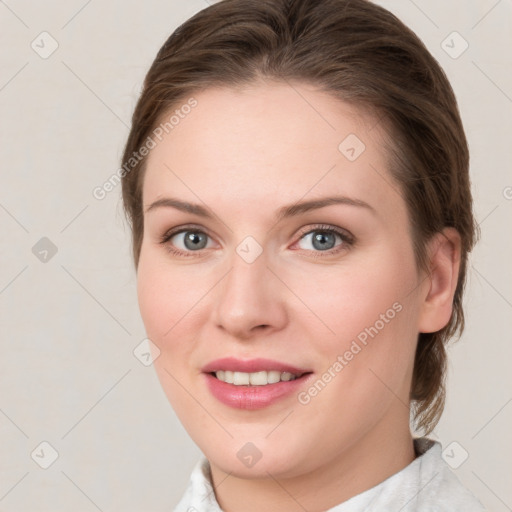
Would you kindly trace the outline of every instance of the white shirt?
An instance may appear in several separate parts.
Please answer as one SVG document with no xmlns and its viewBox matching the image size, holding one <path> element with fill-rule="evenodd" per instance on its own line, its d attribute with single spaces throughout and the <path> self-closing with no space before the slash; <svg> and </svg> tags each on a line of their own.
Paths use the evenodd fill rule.
<svg viewBox="0 0 512 512">
<path fill-rule="evenodd" d="M 444 512 L 450 511 L 473 512 L 485 512 L 484 506 L 463 485 L 441 456 L 442 447 L 439 442 L 426 438 L 416 438 L 413 444 L 418 456 L 406 467 L 375 486 L 326 511 L 327 512 Z M 208 460 L 202 457 L 192 471 L 188 486 L 181 500 L 175 508 L 173 512 L 222 512 L 214 494 Z M 242 506 L 239 512 L 244 512 Z"/>
</svg>

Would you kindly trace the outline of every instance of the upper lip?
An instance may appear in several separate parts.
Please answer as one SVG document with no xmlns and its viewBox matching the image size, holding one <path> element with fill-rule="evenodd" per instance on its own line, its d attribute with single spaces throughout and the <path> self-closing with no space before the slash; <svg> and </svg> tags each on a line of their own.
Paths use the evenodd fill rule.
<svg viewBox="0 0 512 512">
<path fill-rule="evenodd" d="M 205 373 L 210 373 L 222 370 L 237 372 L 252 373 L 262 371 L 271 371 L 288 372 L 297 376 L 310 372 L 310 370 L 293 366 L 288 364 L 273 360 L 261 358 L 246 360 L 237 359 L 232 357 L 225 358 L 217 359 L 205 365 L 201 370 Z"/>
</svg>

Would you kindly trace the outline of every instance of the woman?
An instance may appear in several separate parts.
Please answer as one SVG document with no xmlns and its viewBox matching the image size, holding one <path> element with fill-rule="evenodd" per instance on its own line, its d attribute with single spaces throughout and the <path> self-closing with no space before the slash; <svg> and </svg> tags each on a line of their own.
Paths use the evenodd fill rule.
<svg viewBox="0 0 512 512">
<path fill-rule="evenodd" d="M 426 437 L 413 438 L 409 419 L 427 437 L 439 420 L 444 404 L 445 343 L 464 327 L 462 300 L 468 254 L 476 240 L 468 171 L 468 149 L 454 94 L 442 70 L 417 37 L 388 11 L 364 0 L 223 0 L 201 11 L 177 29 L 160 50 L 145 80 L 123 156 L 123 200 L 132 229 L 140 311 L 152 345 L 158 377 L 180 420 L 206 457 L 197 464 L 177 511 L 329 510 L 340 512 L 370 510 L 484 510 L 480 503 L 466 490 L 442 460 L 440 444 Z"/>
</svg>

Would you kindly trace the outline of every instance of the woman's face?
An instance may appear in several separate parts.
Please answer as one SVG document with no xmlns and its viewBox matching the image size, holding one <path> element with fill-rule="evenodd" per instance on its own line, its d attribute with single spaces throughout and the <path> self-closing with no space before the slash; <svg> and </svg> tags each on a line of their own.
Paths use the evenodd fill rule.
<svg viewBox="0 0 512 512">
<path fill-rule="evenodd" d="M 389 172 L 379 121 L 306 84 L 258 84 L 240 91 L 214 87 L 195 95 L 196 106 L 180 110 L 179 120 L 149 153 L 143 189 L 144 233 L 138 270 L 138 298 L 147 335 L 161 351 L 154 364 L 164 391 L 186 429 L 216 469 L 244 477 L 293 477 L 333 465 L 353 451 L 409 429 L 409 394 L 422 300 L 428 291 L 416 268 L 405 203 Z"/>
</svg>

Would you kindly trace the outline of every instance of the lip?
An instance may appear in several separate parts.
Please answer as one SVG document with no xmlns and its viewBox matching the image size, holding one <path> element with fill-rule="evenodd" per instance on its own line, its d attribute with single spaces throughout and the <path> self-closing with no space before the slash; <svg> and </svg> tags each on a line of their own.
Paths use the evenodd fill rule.
<svg viewBox="0 0 512 512">
<path fill-rule="evenodd" d="M 311 372 L 312 370 L 295 367 L 288 364 L 273 360 L 261 358 L 246 360 L 242 360 L 230 357 L 215 360 L 209 363 L 202 368 L 203 373 L 210 373 L 222 370 L 235 371 L 249 373 L 261 371 L 271 371 L 288 372 L 297 375 Z"/>
<path fill-rule="evenodd" d="M 223 358 L 211 362 L 202 368 L 208 389 L 214 397 L 222 403 L 235 409 L 256 410 L 269 406 L 297 392 L 313 375 L 310 370 L 298 368 L 278 361 L 263 359 L 240 360 L 235 358 Z M 300 376 L 293 380 L 280 382 L 263 386 L 237 385 L 226 383 L 218 379 L 211 374 L 219 370 L 224 370 L 250 373 L 260 371 L 272 371 L 287 372 Z"/>
</svg>

